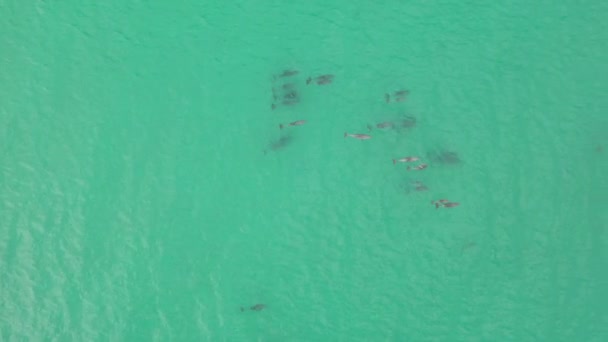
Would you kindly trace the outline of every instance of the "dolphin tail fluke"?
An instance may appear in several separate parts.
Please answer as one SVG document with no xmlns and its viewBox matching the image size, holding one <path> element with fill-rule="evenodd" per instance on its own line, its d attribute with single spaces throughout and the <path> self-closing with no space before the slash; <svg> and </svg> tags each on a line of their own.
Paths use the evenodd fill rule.
<svg viewBox="0 0 608 342">
<path fill-rule="evenodd" d="M 348 135 L 348 134 L 346 131 L 344 134 L 345 139 L 347 137 Z"/>
<path fill-rule="evenodd" d="M 283 129 L 284 125 L 282 124 L 280 124 L 279 127 L 281 129 Z"/>
</svg>

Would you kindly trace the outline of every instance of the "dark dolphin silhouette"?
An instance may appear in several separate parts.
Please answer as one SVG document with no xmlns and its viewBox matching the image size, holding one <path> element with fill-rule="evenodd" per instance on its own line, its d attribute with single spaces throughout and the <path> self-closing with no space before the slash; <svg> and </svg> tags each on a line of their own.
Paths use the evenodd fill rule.
<svg viewBox="0 0 608 342">
<path fill-rule="evenodd" d="M 266 308 L 266 305 L 264 304 L 256 304 L 250 307 L 249 306 L 249 310 L 254 311 L 261 311 Z M 241 312 L 242 312 L 246 310 L 244 307 L 242 307 L 240 308 Z"/>
</svg>

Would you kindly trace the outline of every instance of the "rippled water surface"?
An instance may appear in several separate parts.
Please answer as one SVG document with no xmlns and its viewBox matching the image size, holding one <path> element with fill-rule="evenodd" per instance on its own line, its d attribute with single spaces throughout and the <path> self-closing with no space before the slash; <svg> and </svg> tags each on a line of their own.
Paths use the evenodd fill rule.
<svg viewBox="0 0 608 342">
<path fill-rule="evenodd" d="M 0 2 L 0 233 L 0 341 L 608 341 L 608 216 L 606 212 L 608 175 L 608 3 L 599 1 L 509 1 L 394 1 L 358 3 L 345 1 L 241 2 L 197 1 L 157 4 L 127 1 L 74 4 L 50 2 Z M 415 155 L 419 161 L 393 164 L 392 159 Z M 345 137 L 345 133 L 371 135 L 369 140 Z M 298 70 L 296 76 L 274 77 L 284 70 Z M 461 205 L 431 204 L 440 198 Z"/>
</svg>

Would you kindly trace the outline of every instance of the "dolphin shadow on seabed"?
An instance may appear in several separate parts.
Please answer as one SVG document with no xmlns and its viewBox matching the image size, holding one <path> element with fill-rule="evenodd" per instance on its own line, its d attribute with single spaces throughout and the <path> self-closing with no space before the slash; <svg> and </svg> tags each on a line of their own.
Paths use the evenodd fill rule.
<svg viewBox="0 0 608 342">
<path fill-rule="evenodd" d="M 293 135 L 291 134 L 282 134 L 278 139 L 270 141 L 266 148 L 267 149 L 262 150 L 265 156 L 269 151 L 278 151 L 286 147 L 292 143 L 293 141 Z"/>
<path fill-rule="evenodd" d="M 299 73 L 299 71 L 294 69 L 284 69 L 281 73 L 273 75 L 272 92 L 273 101 L 271 105 L 272 110 L 282 106 L 284 107 L 293 106 L 300 102 L 300 94 L 298 90 L 296 77 Z"/>
<path fill-rule="evenodd" d="M 368 131 L 372 131 L 373 129 L 382 130 L 387 130 L 404 131 L 412 128 L 416 126 L 416 118 L 411 116 L 406 116 L 389 121 L 379 122 L 373 125 L 369 124 L 367 125 Z"/>
<path fill-rule="evenodd" d="M 278 108 L 280 106 L 291 106 L 295 105 L 299 103 L 301 99 L 299 93 L 297 89 L 293 83 L 287 83 L 282 85 L 272 88 L 272 92 L 273 100 L 271 107 L 273 110 Z"/>
<path fill-rule="evenodd" d="M 428 186 L 424 183 L 418 180 L 411 180 L 401 185 L 400 188 L 405 192 L 403 193 L 408 194 L 418 192 L 425 192 L 429 190 Z"/>
<path fill-rule="evenodd" d="M 439 164 L 448 165 L 454 165 L 459 164 L 462 162 L 457 153 L 452 151 L 442 150 L 432 151 L 427 152 L 427 157 L 431 162 Z"/>
</svg>

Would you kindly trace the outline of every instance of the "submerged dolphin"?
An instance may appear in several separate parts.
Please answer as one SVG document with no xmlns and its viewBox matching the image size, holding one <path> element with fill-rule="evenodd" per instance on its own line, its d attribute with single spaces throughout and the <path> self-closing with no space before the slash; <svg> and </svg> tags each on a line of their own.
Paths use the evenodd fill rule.
<svg viewBox="0 0 608 342">
<path fill-rule="evenodd" d="M 285 147 L 291 143 L 293 139 L 292 135 L 283 135 L 278 139 L 274 141 L 270 142 L 269 146 L 268 144 L 268 148 L 263 151 L 265 155 L 268 151 L 268 149 L 275 151 L 281 149 Z"/>
<path fill-rule="evenodd" d="M 249 310 L 254 311 L 261 311 L 266 308 L 266 305 L 264 304 L 256 304 L 250 307 L 249 306 Z M 245 311 L 245 309 L 246 308 L 242 307 L 240 308 L 241 312 Z"/>
</svg>

